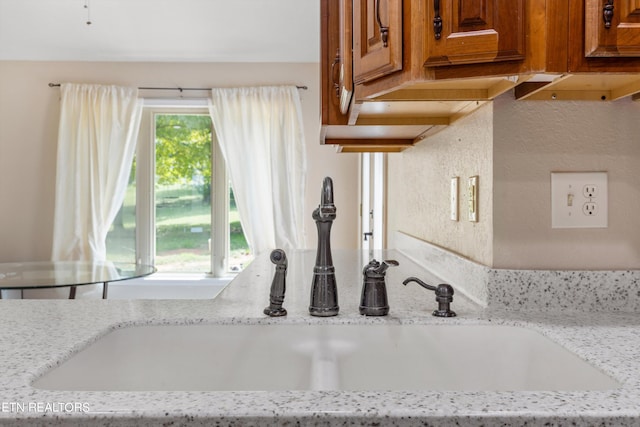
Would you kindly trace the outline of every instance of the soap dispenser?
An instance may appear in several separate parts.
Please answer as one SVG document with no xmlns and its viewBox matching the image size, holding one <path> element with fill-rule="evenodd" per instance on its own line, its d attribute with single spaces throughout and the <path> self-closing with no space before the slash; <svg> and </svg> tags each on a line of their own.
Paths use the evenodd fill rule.
<svg viewBox="0 0 640 427">
<path fill-rule="evenodd" d="M 386 270 L 391 266 L 399 266 L 398 262 L 394 260 L 388 260 L 380 262 L 374 259 L 365 266 L 363 270 L 363 281 L 361 299 L 359 310 L 361 315 L 374 316 L 384 316 L 388 314 L 389 310 L 385 279 Z"/>
</svg>

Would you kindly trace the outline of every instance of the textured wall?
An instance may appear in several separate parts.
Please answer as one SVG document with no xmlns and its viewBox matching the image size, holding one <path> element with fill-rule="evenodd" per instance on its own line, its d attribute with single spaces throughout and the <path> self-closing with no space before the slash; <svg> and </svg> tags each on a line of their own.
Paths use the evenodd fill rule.
<svg viewBox="0 0 640 427">
<path fill-rule="evenodd" d="M 625 99 L 612 102 L 592 102 L 514 101 L 511 95 L 502 95 L 494 103 L 494 266 L 508 268 L 588 269 L 617 269 L 640 268 L 640 103 Z M 551 171 L 608 171 L 609 227 L 605 229 L 551 229 L 550 176 Z"/>
<path fill-rule="evenodd" d="M 448 249 L 486 265 L 491 265 L 493 258 L 492 168 L 493 108 L 489 103 L 467 117 L 404 152 L 389 155 L 388 166 L 388 226 L 390 247 L 393 247 L 393 231 L 397 230 Z M 468 222 L 465 210 L 467 206 L 465 197 L 468 177 L 479 175 L 479 223 Z M 459 201 L 461 219 L 457 222 L 450 220 L 450 178 L 460 176 Z"/>
<path fill-rule="evenodd" d="M 527 269 L 640 269 L 640 103 L 625 99 L 613 102 L 565 102 L 515 101 L 511 92 L 496 98 L 491 107 L 484 107 L 469 117 L 399 155 L 391 155 L 389 163 L 389 227 L 390 237 L 397 230 L 446 248 L 486 265 L 498 268 Z M 551 229 L 550 176 L 551 171 L 608 171 L 609 227 L 605 229 Z M 480 223 L 452 222 L 448 219 L 449 178 L 456 174 L 465 177 L 475 173 L 480 175 L 481 190 Z"/>
<path fill-rule="evenodd" d="M 320 120 L 319 69 L 317 63 L 301 64 L 259 64 L 171 63 L 19 62 L 0 62 L 0 254 L 0 262 L 49 259 L 52 240 L 57 133 L 59 113 L 59 89 L 46 86 L 50 82 L 100 83 L 137 86 L 202 87 L 243 85 L 304 84 L 310 88 L 306 91 L 300 91 L 308 159 L 307 193 L 305 202 L 307 247 L 316 247 L 316 230 L 310 214 L 320 201 L 320 189 L 323 177 L 329 174 L 334 179 L 336 204 L 339 209 L 339 217 L 333 227 L 332 243 L 335 248 L 356 248 L 358 244 L 358 154 L 337 154 L 334 147 L 319 145 Z"/>
</svg>

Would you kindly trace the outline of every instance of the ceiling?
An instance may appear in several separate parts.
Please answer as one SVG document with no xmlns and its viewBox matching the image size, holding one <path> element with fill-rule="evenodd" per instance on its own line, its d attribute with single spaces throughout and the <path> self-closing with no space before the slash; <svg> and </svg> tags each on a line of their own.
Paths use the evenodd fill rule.
<svg viewBox="0 0 640 427">
<path fill-rule="evenodd" d="M 172 61 L 233 62 L 319 62 L 319 0 L 0 0 L 0 60 L 93 61 Z M 88 15 L 92 23 L 87 25 Z"/>
</svg>

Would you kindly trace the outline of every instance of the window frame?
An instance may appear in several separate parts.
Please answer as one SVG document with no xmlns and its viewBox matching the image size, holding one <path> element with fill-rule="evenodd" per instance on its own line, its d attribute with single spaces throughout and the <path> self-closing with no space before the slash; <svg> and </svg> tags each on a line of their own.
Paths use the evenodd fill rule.
<svg viewBox="0 0 640 427">
<path fill-rule="evenodd" d="M 136 259 L 138 263 L 155 265 L 156 243 L 155 190 L 155 132 L 156 116 L 169 114 L 184 115 L 209 115 L 208 107 L 199 102 L 179 102 L 173 101 L 166 103 L 156 101 L 144 103 L 136 152 Z M 236 275 L 228 270 L 229 236 L 229 181 L 224 160 L 217 141 L 217 137 L 212 125 L 212 137 L 211 164 L 213 168 L 211 190 L 211 245 L 209 271 L 204 276 L 219 278 Z"/>
</svg>

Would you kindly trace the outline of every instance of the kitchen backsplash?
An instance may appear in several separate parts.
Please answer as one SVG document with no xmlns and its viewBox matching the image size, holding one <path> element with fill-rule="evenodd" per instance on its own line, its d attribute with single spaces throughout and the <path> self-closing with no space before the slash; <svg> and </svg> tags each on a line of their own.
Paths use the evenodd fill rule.
<svg viewBox="0 0 640 427">
<path fill-rule="evenodd" d="M 640 312 L 640 270 L 607 270 L 587 271 L 543 270 L 523 270 L 497 269 L 484 266 L 434 245 L 400 232 L 394 232 L 392 248 L 396 249 L 429 270 L 435 275 L 483 307 L 514 310 L 554 310 L 587 311 Z"/>
</svg>

